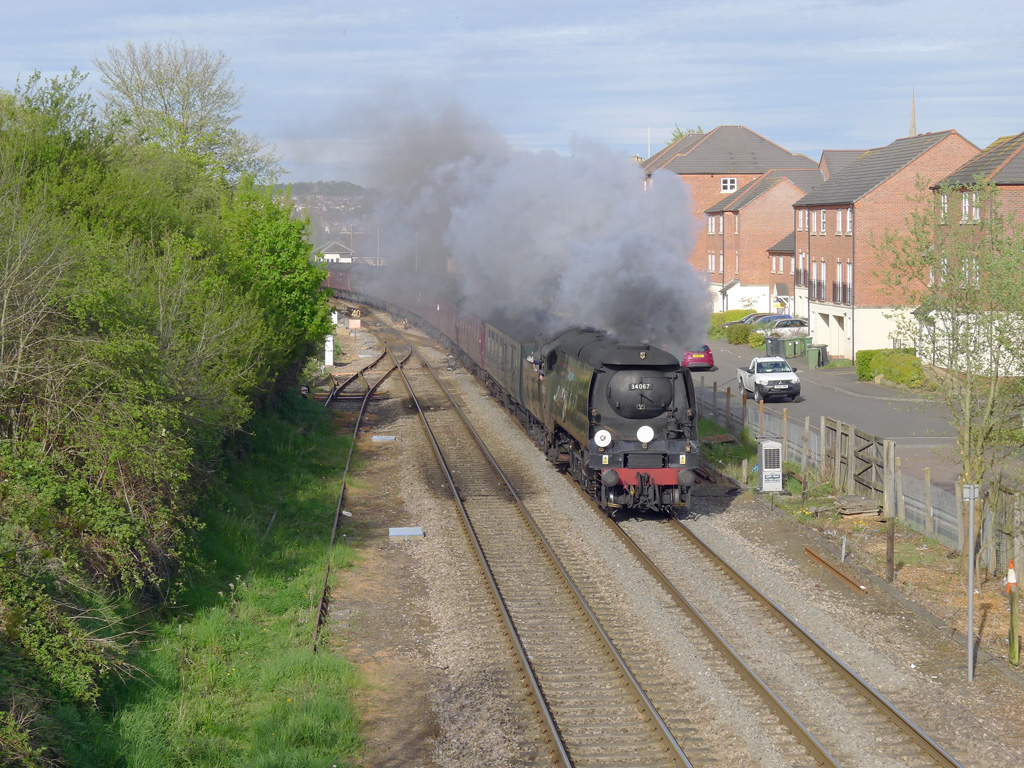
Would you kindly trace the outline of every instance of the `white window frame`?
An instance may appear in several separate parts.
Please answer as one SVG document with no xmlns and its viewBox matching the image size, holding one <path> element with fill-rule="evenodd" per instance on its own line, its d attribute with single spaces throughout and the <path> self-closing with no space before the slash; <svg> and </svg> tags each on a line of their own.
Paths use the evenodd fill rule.
<svg viewBox="0 0 1024 768">
<path fill-rule="evenodd" d="M 797 231 L 804 231 L 805 227 L 807 209 L 799 209 L 797 217 Z"/>
<path fill-rule="evenodd" d="M 736 191 L 737 187 L 737 177 L 722 177 L 720 180 L 720 191 L 723 193 L 732 193 Z"/>
<path fill-rule="evenodd" d="M 817 211 L 813 209 L 810 213 L 810 232 L 813 236 L 817 234 Z"/>
<path fill-rule="evenodd" d="M 777 257 L 773 254 L 771 257 L 771 273 L 776 273 L 777 269 Z"/>
<path fill-rule="evenodd" d="M 793 275 L 795 274 L 795 269 L 796 257 L 791 255 L 790 260 L 791 264 L 790 265 L 790 274 Z"/>
<path fill-rule="evenodd" d="M 966 191 L 962 193 L 962 214 L 961 223 L 965 223 L 969 220 L 970 206 L 970 199 Z"/>
<path fill-rule="evenodd" d="M 735 224 L 734 234 L 738 235 L 739 233 L 739 214 L 735 214 L 734 216 Z"/>
<path fill-rule="evenodd" d="M 827 220 L 826 213 L 826 209 L 821 210 L 820 230 L 819 234 L 823 236 L 827 234 L 827 230 L 826 221 Z"/>
<path fill-rule="evenodd" d="M 842 236 L 843 232 L 842 220 L 843 218 L 843 209 L 836 209 L 836 230 L 835 232 L 836 236 Z"/>
<path fill-rule="evenodd" d="M 852 207 L 847 209 L 846 231 L 846 235 L 852 235 L 853 209 Z"/>
<path fill-rule="evenodd" d="M 708 215 L 708 225 L 707 234 L 711 235 L 715 234 L 715 217 L 712 215 Z"/>
<path fill-rule="evenodd" d="M 971 192 L 971 218 L 976 221 L 980 220 L 980 210 L 978 194 L 977 192 Z"/>
<path fill-rule="evenodd" d="M 708 252 L 708 271 L 712 274 L 714 271 L 714 261 L 715 261 L 713 252 Z"/>
</svg>

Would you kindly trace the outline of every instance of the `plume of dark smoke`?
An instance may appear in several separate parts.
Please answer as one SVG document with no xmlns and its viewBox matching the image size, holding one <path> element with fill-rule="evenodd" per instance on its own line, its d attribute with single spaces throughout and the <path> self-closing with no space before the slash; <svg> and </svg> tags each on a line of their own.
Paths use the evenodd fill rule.
<svg viewBox="0 0 1024 768">
<path fill-rule="evenodd" d="M 456 272 L 467 306 L 476 312 L 553 317 L 551 332 L 576 324 L 602 328 L 627 341 L 648 341 L 677 353 L 703 343 L 712 304 L 706 280 L 688 262 L 698 224 L 692 219 L 689 189 L 674 173 L 657 174 L 645 185 L 645 173 L 635 161 L 592 142 L 576 141 L 571 156 L 514 149 L 487 125 L 450 103 L 384 123 L 375 130 L 382 147 L 374 177 L 381 196 L 373 214 L 381 233 L 381 250 L 404 280 L 415 280 L 416 273 L 447 269 Z"/>
</svg>

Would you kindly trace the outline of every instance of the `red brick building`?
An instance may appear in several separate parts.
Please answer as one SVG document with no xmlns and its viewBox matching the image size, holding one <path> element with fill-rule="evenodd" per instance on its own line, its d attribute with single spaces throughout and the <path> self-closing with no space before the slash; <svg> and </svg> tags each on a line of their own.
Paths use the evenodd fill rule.
<svg viewBox="0 0 1024 768">
<path fill-rule="evenodd" d="M 912 199 L 921 180 L 933 184 L 972 159 L 979 149 L 954 130 L 901 138 L 887 146 L 866 151 L 794 204 L 795 236 L 794 313 L 808 318 L 814 342 L 827 344 L 831 356 L 852 358 L 857 350 L 890 347 L 899 340 L 893 338 L 894 322 L 886 316 L 901 305 L 901 297 L 892 295 L 880 275 L 886 269 L 885 254 L 880 252 L 884 233 L 902 229 L 913 210 Z"/>
<path fill-rule="evenodd" d="M 697 239 L 689 260 L 696 269 L 708 275 L 717 308 L 724 302 L 732 308 L 747 306 L 768 308 L 769 296 L 763 274 L 767 257 L 766 249 L 782 235 L 771 236 L 761 229 L 777 231 L 778 223 L 767 224 L 770 204 L 777 205 L 777 215 L 791 228 L 791 197 L 798 197 L 791 182 L 788 186 L 779 180 L 748 200 L 748 204 L 757 203 L 749 211 L 749 226 L 745 220 L 737 234 L 738 217 L 724 224 L 725 210 L 721 211 L 723 229 L 710 232 L 711 221 L 706 212 L 760 179 L 775 168 L 818 172 L 816 163 L 805 156 L 792 153 L 742 126 L 720 126 L 707 133 L 695 133 L 684 136 L 643 162 L 643 166 L 649 177 L 658 170 L 666 170 L 676 173 L 686 181 L 691 191 L 694 206 L 687 214 L 704 227 L 710 237 Z M 743 293 L 743 280 L 757 280 L 762 289 L 756 293 Z M 715 263 L 712 269 L 710 249 L 713 237 L 719 236 L 714 253 Z M 725 240 L 728 228 L 732 227 L 729 244 Z M 798 183 L 796 191 L 803 191 Z"/>
<path fill-rule="evenodd" d="M 780 259 L 768 250 L 792 229 L 792 205 L 823 180 L 820 171 L 815 170 L 772 170 L 705 210 L 706 226 L 705 245 L 707 256 L 706 268 L 711 286 L 719 293 L 716 310 L 748 308 L 752 311 L 788 311 L 790 292 L 780 294 L 777 289 L 780 278 L 784 285 L 790 282 L 794 267 L 792 260 Z"/>
<path fill-rule="evenodd" d="M 974 183 L 978 177 L 996 184 L 1001 213 L 1008 218 L 1012 215 L 1018 227 L 1024 225 L 1024 132 L 1019 134 L 1000 138 L 955 171 L 939 181 L 955 188 L 962 188 Z M 946 201 L 947 206 L 954 206 L 951 215 L 959 213 L 964 218 L 975 216 L 970 199 L 966 200 L 956 200 Z"/>
</svg>

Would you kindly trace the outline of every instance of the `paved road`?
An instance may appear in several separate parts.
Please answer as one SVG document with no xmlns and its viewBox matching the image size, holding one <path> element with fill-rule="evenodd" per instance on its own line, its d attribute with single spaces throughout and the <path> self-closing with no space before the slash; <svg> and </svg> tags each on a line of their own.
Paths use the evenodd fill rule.
<svg viewBox="0 0 1024 768">
<path fill-rule="evenodd" d="M 952 492 L 960 469 L 955 453 L 956 434 L 944 409 L 923 398 L 870 382 L 859 382 L 854 368 L 826 369 L 808 369 L 805 358 L 794 358 L 789 361 L 798 371 L 802 393 L 794 403 L 769 402 L 764 407 L 780 412 L 787 407 L 789 419 L 801 422 L 808 415 L 814 425 L 821 415 L 853 424 L 864 432 L 895 441 L 904 473 L 923 479 L 925 467 L 930 467 L 934 484 Z M 747 345 L 731 345 L 723 341 L 711 340 L 709 344 L 714 354 L 716 367 L 713 371 L 694 372 L 695 383 L 703 380 L 706 386 L 717 381 L 720 392 L 730 386 L 734 395 L 740 392 L 735 369 L 747 366 L 756 352 Z"/>
</svg>

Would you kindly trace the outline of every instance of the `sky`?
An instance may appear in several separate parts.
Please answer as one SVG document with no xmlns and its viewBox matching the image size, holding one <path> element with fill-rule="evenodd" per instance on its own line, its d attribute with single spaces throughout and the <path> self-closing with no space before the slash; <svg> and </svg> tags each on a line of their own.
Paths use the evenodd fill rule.
<svg viewBox="0 0 1024 768">
<path fill-rule="evenodd" d="M 373 116 L 386 113 L 415 122 L 432 104 L 455 103 L 517 149 L 572 154 L 579 139 L 595 142 L 616 153 L 646 157 L 664 146 L 674 130 L 741 124 L 787 149 L 818 159 L 823 149 L 863 149 L 882 146 L 909 133 L 914 98 L 917 132 L 954 129 L 980 147 L 1024 129 L 1024 60 L 1017 54 L 1024 25 L 1024 3 L 955 0 L 764 0 L 733 2 L 566 0 L 361 0 L 150 2 L 41 0 L 7 6 L 0 30 L 0 89 L 11 90 L 35 70 L 50 78 L 77 69 L 88 74 L 87 88 L 103 90 L 95 63 L 125 43 L 179 42 L 225 53 L 244 97 L 237 127 L 273 145 L 290 181 L 345 180 L 373 187 L 374 166 L 366 160 L 379 149 Z"/>
</svg>

